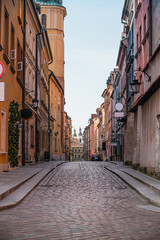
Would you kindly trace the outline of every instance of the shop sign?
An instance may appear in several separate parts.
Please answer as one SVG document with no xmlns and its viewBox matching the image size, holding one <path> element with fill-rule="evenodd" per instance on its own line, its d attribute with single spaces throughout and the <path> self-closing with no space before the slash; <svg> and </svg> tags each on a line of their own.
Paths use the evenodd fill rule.
<svg viewBox="0 0 160 240">
<path fill-rule="evenodd" d="M 117 142 L 111 142 L 111 146 L 115 147 L 114 146 L 116 147 L 117 146 Z"/>
<path fill-rule="evenodd" d="M 115 112 L 115 118 L 120 118 L 124 117 L 124 112 Z"/>
<path fill-rule="evenodd" d="M 4 64 L 1 62 L 0 63 L 0 79 L 4 76 L 5 70 Z"/>
<path fill-rule="evenodd" d="M 25 108 L 20 111 L 21 113 L 21 115 L 22 119 L 26 120 L 31 118 L 33 113 L 32 112 L 30 109 L 26 108 Z"/>
<path fill-rule="evenodd" d="M 5 100 L 5 83 L 4 82 L 0 82 L 0 102 L 4 102 Z"/>
</svg>

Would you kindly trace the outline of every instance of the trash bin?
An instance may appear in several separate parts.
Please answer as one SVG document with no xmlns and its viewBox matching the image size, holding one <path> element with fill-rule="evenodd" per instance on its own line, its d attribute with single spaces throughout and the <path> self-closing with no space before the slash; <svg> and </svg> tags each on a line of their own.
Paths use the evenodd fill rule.
<svg viewBox="0 0 160 240">
<path fill-rule="evenodd" d="M 44 159 L 46 160 L 47 159 L 48 161 L 49 155 L 48 151 L 45 151 L 44 154 Z"/>
</svg>

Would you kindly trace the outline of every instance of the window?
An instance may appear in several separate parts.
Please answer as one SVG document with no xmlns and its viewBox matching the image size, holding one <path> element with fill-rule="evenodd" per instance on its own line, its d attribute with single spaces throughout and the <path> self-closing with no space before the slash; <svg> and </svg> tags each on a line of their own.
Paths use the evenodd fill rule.
<svg viewBox="0 0 160 240">
<path fill-rule="evenodd" d="M 23 77 L 23 73 L 22 69 L 23 65 L 22 56 L 22 48 L 18 39 L 17 40 L 17 72 L 18 78 L 19 76 L 22 81 Z"/>
<path fill-rule="evenodd" d="M 138 51 L 139 43 L 139 37 L 137 32 L 137 49 Z"/>
<path fill-rule="evenodd" d="M 6 112 L 2 107 L 1 109 L 1 146 L 0 144 L 1 148 L 1 152 L 6 152 Z"/>
<path fill-rule="evenodd" d="M 31 125 L 30 134 L 30 147 L 33 148 L 34 148 L 34 127 L 35 126 Z"/>
<path fill-rule="evenodd" d="M 147 27 L 146 24 L 147 23 L 146 20 L 146 15 L 145 13 L 144 20 L 144 38 L 145 36 Z"/>
<path fill-rule="evenodd" d="M 45 144 L 44 145 L 45 139 L 45 132 L 46 131 L 42 130 L 42 150 L 44 148 Z"/>
<path fill-rule="evenodd" d="M 56 106 L 55 108 L 55 121 L 56 119 Z"/>
<path fill-rule="evenodd" d="M 44 13 L 42 16 L 42 27 L 43 25 L 46 29 L 46 15 Z"/>
<path fill-rule="evenodd" d="M 60 126 L 61 113 L 60 110 L 60 105 L 58 105 L 58 125 Z"/>
<path fill-rule="evenodd" d="M 139 29 L 140 37 L 140 44 L 141 46 L 142 38 L 142 30 L 141 25 Z"/>
<path fill-rule="evenodd" d="M 22 24 L 23 14 L 23 0 L 18 0 L 18 18 L 19 24 Z"/>
<path fill-rule="evenodd" d="M 57 152 L 57 137 L 55 137 L 55 152 Z"/>
<path fill-rule="evenodd" d="M 7 10 L 5 7 L 4 22 L 4 52 L 7 56 L 8 55 L 9 41 L 9 15 Z"/>
<path fill-rule="evenodd" d="M 15 51 L 15 45 L 14 47 L 15 41 L 15 31 L 13 26 L 11 22 L 11 64 L 14 65 L 14 57 L 15 59 L 14 54 L 16 54 L 12 51 Z"/>
</svg>

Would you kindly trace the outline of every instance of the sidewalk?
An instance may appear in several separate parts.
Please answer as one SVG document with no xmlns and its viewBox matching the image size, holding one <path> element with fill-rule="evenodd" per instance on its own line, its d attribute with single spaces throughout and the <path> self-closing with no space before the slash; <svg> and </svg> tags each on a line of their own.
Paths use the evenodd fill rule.
<svg viewBox="0 0 160 240">
<path fill-rule="evenodd" d="M 49 161 L 51 162 L 46 162 L 34 165 L 29 165 L 5 172 L 1 172 L 0 175 L 0 210 L 6 209 L 15 206 L 25 198 L 39 183 L 40 182 L 52 171 L 56 171 L 60 165 L 64 163 L 64 161 Z"/>
<path fill-rule="evenodd" d="M 104 164 L 104 168 L 105 168 L 122 179 L 125 182 L 139 194 L 145 199 L 146 199 L 149 204 L 150 205 L 143 206 L 143 208 L 154 211 L 159 212 L 160 212 L 160 181 L 153 178 L 147 175 L 142 173 L 137 170 L 135 170 L 128 166 L 124 166 L 122 162 L 106 162 L 105 166 Z"/>
</svg>

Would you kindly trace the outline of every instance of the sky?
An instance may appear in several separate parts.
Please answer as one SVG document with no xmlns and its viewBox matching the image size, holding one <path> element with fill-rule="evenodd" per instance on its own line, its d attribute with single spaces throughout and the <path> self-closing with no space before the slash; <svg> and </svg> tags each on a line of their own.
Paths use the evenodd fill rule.
<svg viewBox="0 0 160 240">
<path fill-rule="evenodd" d="M 83 130 L 88 125 L 88 121 L 92 113 L 96 113 L 96 109 L 103 103 L 103 99 L 101 96 L 106 86 L 106 81 L 111 71 L 115 68 L 118 54 L 122 30 L 121 17 L 124 0 L 72 0 L 63 0 L 63 6 L 66 7 L 67 13 L 64 24 L 65 36 L 65 99 L 66 101 L 65 110 L 72 119 L 72 126 L 78 131 L 80 126 Z"/>
</svg>

